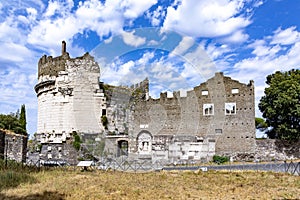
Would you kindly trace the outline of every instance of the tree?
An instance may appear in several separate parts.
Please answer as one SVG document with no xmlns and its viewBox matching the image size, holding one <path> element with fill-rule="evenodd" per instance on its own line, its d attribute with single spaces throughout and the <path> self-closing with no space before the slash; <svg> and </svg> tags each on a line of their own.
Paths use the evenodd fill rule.
<svg viewBox="0 0 300 200">
<path fill-rule="evenodd" d="M 257 129 L 262 132 L 266 131 L 268 127 L 268 126 L 265 120 L 261 118 L 256 117 L 255 120 L 255 125 L 256 129 Z"/>
<path fill-rule="evenodd" d="M 19 114 L 19 110 L 15 113 L 11 113 L 7 115 L 1 114 L 0 115 L 0 127 L 1 129 L 5 129 L 13 131 L 16 133 L 24 135 L 27 135 L 26 126 L 26 120 L 25 105 L 22 105 L 21 112 L 21 114 Z"/>
<path fill-rule="evenodd" d="M 25 105 L 24 103 L 21 107 L 21 111 L 19 119 L 20 124 L 22 129 L 24 129 L 26 132 L 26 123 L 27 125 L 26 118 L 26 112 Z"/>
<path fill-rule="evenodd" d="M 264 91 L 265 95 L 261 99 L 259 105 L 258 105 L 261 112 L 262 112 L 267 124 L 270 128 L 267 132 L 268 138 L 274 138 L 292 140 L 296 140 L 300 139 L 300 74 L 300 70 L 293 70 L 295 69 L 285 72 L 280 72 L 278 71 L 273 74 L 267 76 L 266 82 L 269 86 Z"/>
</svg>

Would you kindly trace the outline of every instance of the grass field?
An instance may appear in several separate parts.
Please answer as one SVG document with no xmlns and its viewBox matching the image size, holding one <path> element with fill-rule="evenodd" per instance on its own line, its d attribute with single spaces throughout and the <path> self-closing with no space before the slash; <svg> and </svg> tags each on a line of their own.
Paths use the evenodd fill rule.
<svg viewBox="0 0 300 200">
<path fill-rule="evenodd" d="M 213 171 L 205 172 L 177 172 L 173 171 L 167 172 L 129 173 L 115 172 L 111 171 L 105 172 L 97 171 L 87 172 L 54 170 L 50 171 L 33 172 L 29 174 L 27 178 L 22 181 L 17 185 L 10 185 L 3 187 L 0 193 L 0 199 L 49 199 L 53 200 L 60 199 L 149 199 L 300 199 L 300 180 L 299 176 L 294 176 L 281 173 L 261 172 L 217 172 Z M 8 177 L 19 176 L 15 174 Z"/>
</svg>

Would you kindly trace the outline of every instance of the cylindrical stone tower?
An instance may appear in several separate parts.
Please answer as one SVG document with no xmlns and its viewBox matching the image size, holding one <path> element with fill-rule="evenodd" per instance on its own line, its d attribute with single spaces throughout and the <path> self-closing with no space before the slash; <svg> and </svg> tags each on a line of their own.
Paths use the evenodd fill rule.
<svg viewBox="0 0 300 200">
<path fill-rule="evenodd" d="M 38 117 L 37 132 L 40 136 L 41 143 L 59 143 L 64 142 L 69 135 L 74 131 L 86 134 L 91 133 L 100 133 L 102 130 L 101 119 L 101 102 L 103 97 L 100 93 L 99 82 L 100 70 L 98 65 L 91 56 L 87 53 L 81 57 L 71 58 L 66 50 L 66 44 L 63 40 L 62 45 L 62 55 L 54 58 L 46 55 L 40 58 L 38 65 L 38 82 L 35 88 L 38 100 Z"/>
</svg>

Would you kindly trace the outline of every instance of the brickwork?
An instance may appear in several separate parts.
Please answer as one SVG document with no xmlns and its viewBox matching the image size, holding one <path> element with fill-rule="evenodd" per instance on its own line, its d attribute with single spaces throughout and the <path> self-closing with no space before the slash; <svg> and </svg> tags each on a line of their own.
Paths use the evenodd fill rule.
<svg viewBox="0 0 300 200">
<path fill-rule="evenodd" d="M 136 142 L 137 136 L 141 131 L 146 130 L 150 132 L 153 136 L 160 135 L 189 135 L 215 140 L 216 144 L 216 154 L 226 154 L 236 152 L 254 152 L 255 148 L 255 130 L 254 91 L 254 85 L 252 81 L 247 85 L 234 80 L 228 77 L 224 77 L 222 73 L 217 73 L 214 77 L 196 87 L 192 91 L 188 91 L 186 97 L 180 97 L 180 92 L 174 92 L 172 98 L 168 98 L 166 93 L 161 93 L 160 98 L 147 101 L 142 101 L 138 102 L 135 108 L 133 136 L 132 147 Z M 206 113 L 205 106 L 212 106 L 211 113 Z M 233 113 L 226 113 L 226 108 L 227 102 Z M 133 148 L 135 152 L 138 150 Z"/>
</svg>

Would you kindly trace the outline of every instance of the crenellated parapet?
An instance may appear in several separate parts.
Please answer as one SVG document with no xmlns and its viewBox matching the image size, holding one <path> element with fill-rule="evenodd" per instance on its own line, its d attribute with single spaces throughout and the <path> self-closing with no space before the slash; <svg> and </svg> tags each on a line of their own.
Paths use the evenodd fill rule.
<svg viewBox="0 0 300 200">
<path fill-rule="evenodd" d="M 60 56 L 56 57 L 55 57 L 44 55 L 39 59 L 38 66 L 38 78 L 40 78 L 40 76 L 45 76 L 47 75 L 51 77 L 52 76 L 58 76 L 58 73 L 61 71 L 65 71 L 66 63 L 67 60 L 70 59 L 69 53 L 65 52 Z"/>
<path fill-rule="evenodd" d="M 82 56 L 74 58 L 71 58 L 66 50 L 65 42 L 63 40 L 62 49 L 62 55 L 61 55 L 57 57 L 47 56 L 45 55 L 40 58 L 38 64 L 38 78 L 39 80 L 41 76 L 56 77 L 58 76 L 60 72 L 65 71 L 72 68 L 78 68 L 79 66 L 84 67 L 91 71 L 91 72 L 95 72 L 99 73 L 100 71 L 98 64 L 95 62 L 94 57 L 91 56 L 88 52 L 86 53 Z"/>
</svg>

